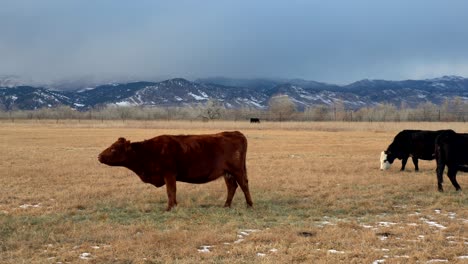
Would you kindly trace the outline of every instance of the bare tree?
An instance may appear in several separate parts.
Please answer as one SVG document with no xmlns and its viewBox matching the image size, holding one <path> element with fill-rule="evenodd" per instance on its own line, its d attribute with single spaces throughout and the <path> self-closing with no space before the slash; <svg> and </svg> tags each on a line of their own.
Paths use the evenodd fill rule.
<svg viewBox="0 0 468 264">
<path fill-rule="evenodd" d="M 222 112 L 224 108 L 223 104 L 218 100 L 214 99 L 209 99 L 206 104 L 202 107 L 201 116 L 204 119 L 210 120 L 219 119 L 221 118 Z"/>
<path fill-rule="evenodd" d="M 270 98 L 269 103 L 269 108 L 270 112 L 274 115 L 277 120 L 282 121 L 288 119 L 290 119 L 292 116 L 296 111 L 296 106 L 294 102 L 290 99 L 288 95 L 278 95 Z"/>
<path fill-rule="evenodd" d="M 330 120 L 332 119 L 330 116 L 331 111 L 329 107 L 325 105 L 318 105 L 316 106 L 307 108 L 304 112 L 305 120 L 322 121 Z"/>
</svg>

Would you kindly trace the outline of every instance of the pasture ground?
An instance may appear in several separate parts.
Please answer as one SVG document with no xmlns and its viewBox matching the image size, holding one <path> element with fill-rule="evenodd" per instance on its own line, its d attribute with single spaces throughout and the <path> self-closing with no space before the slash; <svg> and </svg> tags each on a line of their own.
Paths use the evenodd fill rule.
<svg viewBox="0 0 468 264">
<path fill-rule="evenodd" d="M 13 123 L 4 121 L 0 126 L 0 263 L 292 263 L 429 263 L 437 261 L 468 263 L 468 199 L 465 191 L 456 192 L 445 175 L 445 193 L 437 192 L 434 161 L 420 161 L 420 171 L 416 173 L 410 160 L 406 172 L 400 172 L 400 160 L 385 172 L 379 170 L 379 153 L 388 146 L 397 132 L 403 129 L 454 129 L 459 132 L 468 132 L 467 123 L 272 123 L 250 124 L 246 122 L 154 122 L 40 121 L 22 121 Z M 247 209 L 242 191 L 238 189 L 231 209 L 222 208 L 226 195 L 225 182 L 221 180 L 202 185 L 178 184 L 178 207 L 170 212 L 164 212 L 167 200 L 165 187 L 157 188 L 142 182 L 130 170 L 102 165 L 97 160 L 98 153 L 122 136 L 135 142 L 163 134 L 195 134 L 219 132 L 224 130 L 240 130 L 248 137 L 247 165 L 254 209 Z M 468 190 L 468 174 L 459 172 L 458 179 L 463 190 Z"/>
</svg>

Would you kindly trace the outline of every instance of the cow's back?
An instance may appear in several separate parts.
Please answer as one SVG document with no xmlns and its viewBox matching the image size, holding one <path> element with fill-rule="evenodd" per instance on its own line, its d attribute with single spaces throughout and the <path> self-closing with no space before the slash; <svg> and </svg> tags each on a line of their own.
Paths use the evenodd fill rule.
<svg viewBox="0 0 468 264">
<path fill-rule="evenodd" d="M 437 131 L 418 131 L 411 134 L 411 140 L 409 145 L 411 155 L 417 158 L 426 160 L 430 160 L 434 159 L 435 141 L 438 135 L 442 133 L 447 130 L 441 130 Z"/>
</svg>

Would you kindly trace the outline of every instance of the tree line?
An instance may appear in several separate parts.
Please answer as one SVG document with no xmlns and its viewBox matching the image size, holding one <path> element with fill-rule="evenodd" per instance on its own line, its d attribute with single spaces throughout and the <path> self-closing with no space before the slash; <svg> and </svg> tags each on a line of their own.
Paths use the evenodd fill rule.
<svg viewBox="0 0 468 264">
<path fill-rule="evenodd" d="M 175 107 L 117 106 L 113 105 L 101 106 L 83 111 L 79 111 L 67 106 L 62 106 L 54 108 L 45 108 L 34 110 L 22 110 L 0 111 L 0 119 L 9 119 L 13 121 L 17 119 L 49 119 L 62 120 L 66 119 L 113 120 L 188 120 L 194 121 L 229 120 L 237 121 L 248 120 L 254 117 L 264 121 L 348 121 L 371 122 L 433 121 L 468 122 L 468 103 L 459 97 L 448 99 L 441 105 L 437 105 L 430 102 L 423 103 L 415 107 L 411 108 L 403 104 L 398 107 L 392 104 L 384 104 L 356 109 L 347 109 L 342 101 L 337 101 L 331 105 L 320 105 L 308 107 L 300 112 L 292 99 L 286 95 L 279 95 L 271 98 L 266 109 L 260 109 L 252 107 L 246 107 L 233 109 L 224 107 L 221 101 L 210 99 L 206 103 L 191 106 Z"/>
</svg>

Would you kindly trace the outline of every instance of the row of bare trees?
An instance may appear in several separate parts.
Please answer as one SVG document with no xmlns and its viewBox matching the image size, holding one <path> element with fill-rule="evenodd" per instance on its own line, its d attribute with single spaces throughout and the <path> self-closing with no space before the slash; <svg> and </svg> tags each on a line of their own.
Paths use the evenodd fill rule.
<svg viewBox="0 0 468 264">
<path fill-rule="evenodd" d="M 29 111 L 22 110 L 8 111 L 0 111 L 0 119 L 9 119 L 13 121 L 17 119 L 54 119 L 58 120 L 67 119 L 124 120 L 199 120 L 203 121 L 218 120 L 247 120 L 253 116 L 262 120 L 277 121 L 363 121 L 367 122 L 386 121 L 392 122 L 405 121 L 468 121 L 468 103 L 459 98 L 447 99 L 441 106 L 428 102 L 424 103 L 414 108 L 410 108 L 404 105 L 397 107 L 391 104 L 384 104 L 373 107 L 367 107 L 354 110 L 346 109 L 343 102 L 337 101 L 332 106 L 321 105 L 309 107 L 302 111 L 298 110 L 293 100 L 286 95 L 280 95 L 271 98 L 267 109 L 262 109 L 244 107 L 235 109 L 225 108 L 221 101 L 209 100 L 204 104 L 182 107 L 164 107 L 118 106 L 112 105 L 90 109 L 86 111 L 78 111 L 66 106 L 54 108 L 46 108 Z"/>
</svg>

